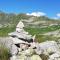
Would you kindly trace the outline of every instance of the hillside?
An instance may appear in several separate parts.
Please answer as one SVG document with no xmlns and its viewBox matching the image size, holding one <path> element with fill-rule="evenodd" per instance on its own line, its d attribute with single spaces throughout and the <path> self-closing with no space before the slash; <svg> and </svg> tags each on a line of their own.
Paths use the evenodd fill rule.
<svg viewBox="0 0 60 60">
<path fill-rule="evenodd" d="M 25 26 L 37 27 L 35 26 L 40 27 L 45 27 L 55 25 L 60 24 L 60 20 L 57 20 L 51 19 L 45 16 L 36 17 L 32 16 L 28 16 L 28 15 L 22 13 L 18 14 L 10 13 L 10 14 L 2 12 L 0 12 L 0 28 L 3 27 L 7 27 L 8 26 L 9 27 L 14 26 L 12 27 L 16 26 L 17 23 L 21 20 L 24 22 Z"/>
<path fill-rule="evenodd" d="M 36 34 L 36 38 L 39 42 L 45 41 L 45 40 L 56 40 L 59 39 L 59 37 L 58 38 L 56 36 L 47 35 L 48 33 L 51 33 L 58 30 L 60 31 L 60 20 L 54 20 L 54 19 L 49 18 L 45 16 L 35 17 L 35 16 L 28 16 L 28 15 L 21 13 L 19 14 L 10 13 L 9 15 L 8 13 L 0 12 L 0 37 L 5 37 L 5 36 L 8 36 L 8 33 L 14 31 L 18 22 L 21 20 L 21 21 L 23 21 L 24 24 L 25 25 L 25 30 L 28 31 L 31 34 L 33 35 Z M 46 35 L 45 35 L 46 34 Z"/>
</svg>

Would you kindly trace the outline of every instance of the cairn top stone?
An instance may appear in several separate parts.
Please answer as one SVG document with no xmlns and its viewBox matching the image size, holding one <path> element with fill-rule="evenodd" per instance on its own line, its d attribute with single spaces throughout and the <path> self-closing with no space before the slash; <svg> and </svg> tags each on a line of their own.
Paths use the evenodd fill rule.
<svg viewBox="0 0 60 60">
<path fill-rule="evenodd" d="M 17 24 L 16 28 L 23 28 L 24 26 L 23 22 L 21 21 Z"/>
<path fill-rule="evenodd" d="M 17 24 L 16 29 L 16 31 L 19 32 L 23 32 L 24 31 L 23 27 L 24 29 L 24 25 L 22 21 L 21 21 Z"/>
</svg>

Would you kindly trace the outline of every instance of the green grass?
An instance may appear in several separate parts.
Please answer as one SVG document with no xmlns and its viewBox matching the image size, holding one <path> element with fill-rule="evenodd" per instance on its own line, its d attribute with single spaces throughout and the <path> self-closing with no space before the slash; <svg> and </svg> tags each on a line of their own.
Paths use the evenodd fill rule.
<svg viewBox="0 0 60 60">
<path fill-rule="evenodd" d="M 33 35 L 36 34 L 42 34 L 47 32 L 54 31 L 60 29 L 60 25 L 55 25 L 57 26 L 50 26 L 43 28 L 34 28 L 28 27 L 30 28 L 25 28 L 25 30 L 29 32 L 29 33 Z"/>
<path fill-rule="evenodd" d="M 36 41 L 38 41 L 40 43 L 46 41 L 53 41 L 51 40 L 57 41 L 59 38 L 53 36 L 41 35 L 36 35 Z"/>
<path fill-rule="evenodd" d="M 7 36 L 9 35 L 7 34 L 15 30 L 15 27 L 2 27 L 4 28 L 0 28 L 0 36 L 4 37 Z"/>
<path fill-rule="evenodd" d="M 9 60 L 10 56 L 9 49 L 8 49 L 4 46 L 0 46 L 0 60 Z"/>
<path fill-rule="evenodd" d="M 24 29 L 29 32 L 29 33 L 33 35 L 35 34 L 39 35 L 37 34 L 42 34 L 47 32 L 54 31 L 60 29 L 60 25 L 56 25 L 58 26 L 51 26 L 44 28 L 34 28 L 28 27 Z M 0 28 L 0 36 L 8 36 L 8 33 L 15 31 L 15 27 L 2 27 L 4 28 Z"/>
<path fill-rule="evenodd" d="M 32 34 L 32 35 L 36 34 L 36 39 L 38 42 L 42 42 L 48 40 L 53 40 L 57 38 L 55 37 L 49 36 L 45 36 L 41 34 L 49 32 L 52 31 L 54 31 L 60 29 L 60 25 L 55 25 L 57 26 L 51 26 L 44 28 L 34 28 L 28 27 L 24 29 L 30 33 L 28 34 Z M 15 27 L 4 27 L 0 29 L 0 36 L 3 37 L 8 36 L 8 33 L 15 31 Z"/>
</svg>

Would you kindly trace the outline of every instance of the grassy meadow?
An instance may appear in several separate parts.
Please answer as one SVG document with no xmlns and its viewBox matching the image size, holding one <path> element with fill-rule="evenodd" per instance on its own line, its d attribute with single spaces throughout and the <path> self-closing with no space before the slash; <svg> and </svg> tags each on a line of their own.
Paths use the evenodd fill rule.
<svg viewBox="0 0 60 60">
<path fill-rule="evenodd" d="M 43 28 L 35 28 L 27 27 L 24 29 L 30 33 L 28 34 L 36 35 L 36 39 L 38 42 L 42 42 L 48 40 L 52 40 L 56 39 L 56 37 L 48 36 L 42 35 L 42 34 L 53 31 L 60 29 L 60 25 L 55 25 L 57 26 L 53 25 L 55 26 L 50 26 Z M 4 27 L 0 29 L 0 36 L 3 37 L 8 36 L 8 33 L 15 31 L 15 27 Z"/>
</svg>

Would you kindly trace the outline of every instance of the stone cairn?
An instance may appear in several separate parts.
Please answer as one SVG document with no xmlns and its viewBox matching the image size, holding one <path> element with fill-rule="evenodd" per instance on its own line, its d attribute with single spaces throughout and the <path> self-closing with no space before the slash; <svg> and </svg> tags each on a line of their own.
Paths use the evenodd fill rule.
<svg viewBox="0 0 60 60">
<path fill-rule="evenodd" d="M 60 51 L 59 47 L 60 45 L 56 44 L 58 43 L 54 41 L 48 41 L 40 43 L 36 42 L 35 41 L 35 34 L 34 36 L 30 35 L 28 35 L 30 34 L 23 29 L 24 28 L 24 24 L 20 21 L 17 25 L 16 27 L 16 31 L 11 33 L 9 33 L 9 35 L 11 38 L 13 42 L 13 45 L 12 43 L 10 51 L 12 55 L 10 59 L 11 60 L 60 60 Z"/>
</svg>

